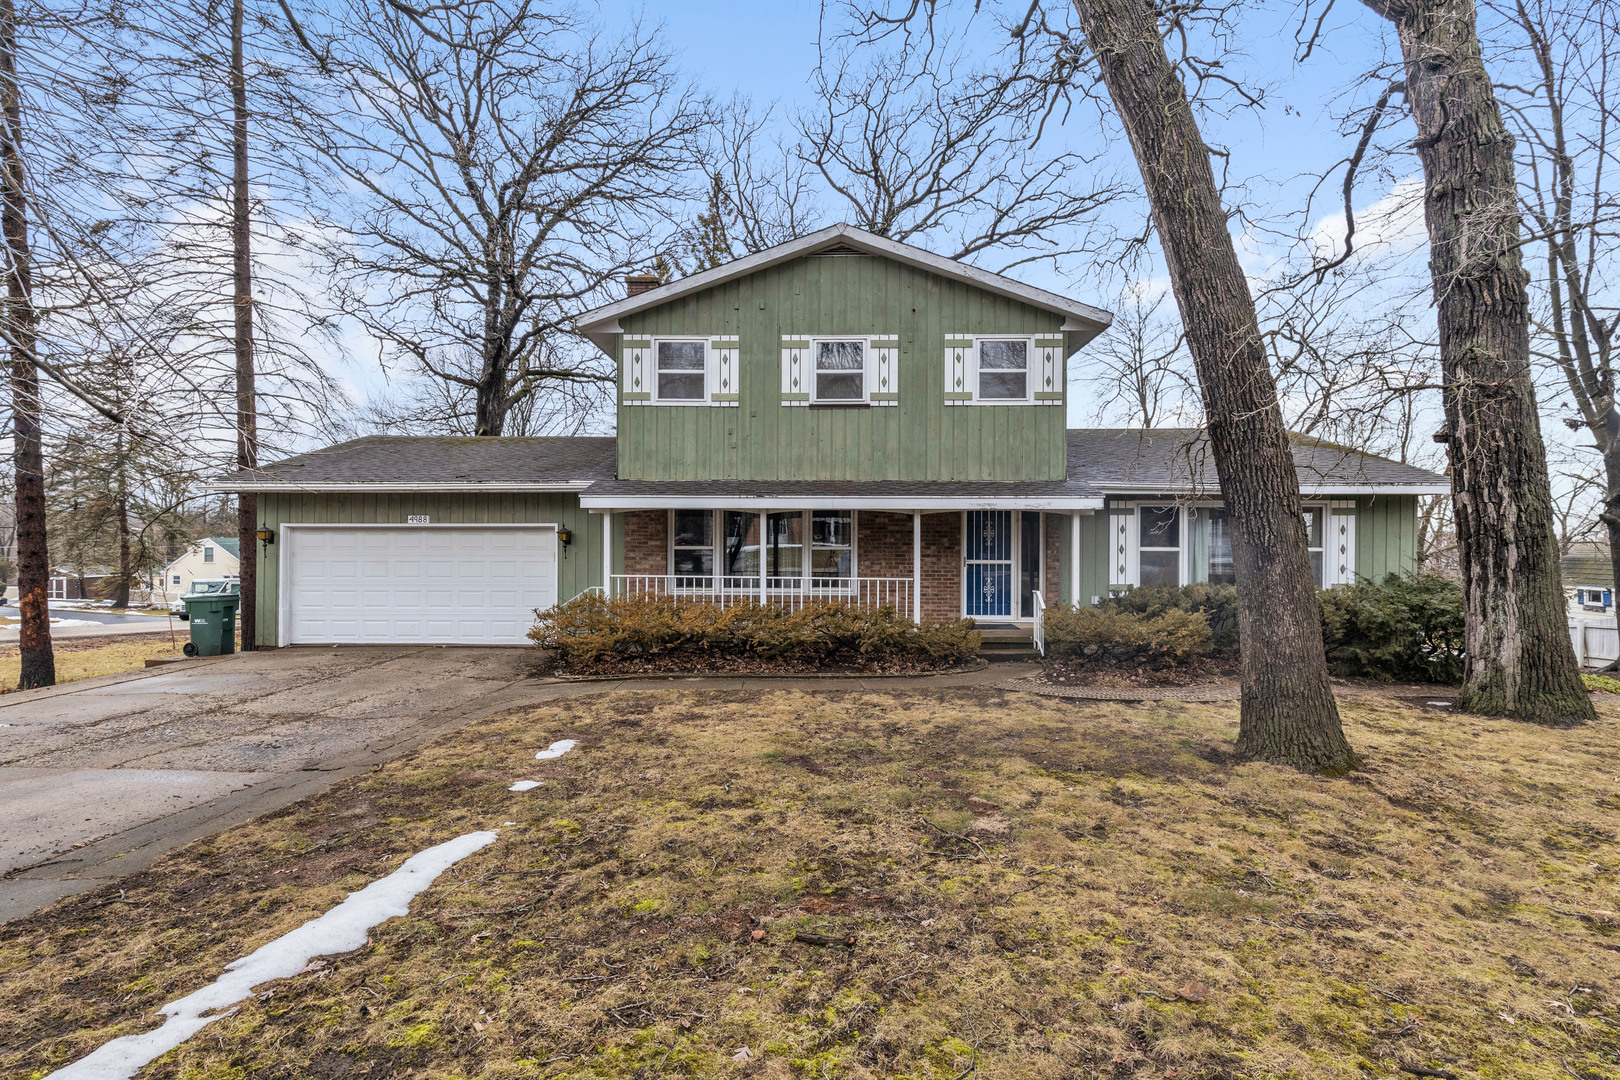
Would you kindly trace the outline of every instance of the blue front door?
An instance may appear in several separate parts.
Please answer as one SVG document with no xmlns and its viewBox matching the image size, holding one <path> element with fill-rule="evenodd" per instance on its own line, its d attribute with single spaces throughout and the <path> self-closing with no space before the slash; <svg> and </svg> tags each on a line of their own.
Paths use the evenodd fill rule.
<svg viewBox="0 0 1620 1080">
<path fill-rule="evenodd" d="M 1014 587 L 1013 564 L 1013 517 L 1011 511 L 968 511 L 966 516 L 964 613 L 970 618 L 1012 618 Z"/>
</svg>

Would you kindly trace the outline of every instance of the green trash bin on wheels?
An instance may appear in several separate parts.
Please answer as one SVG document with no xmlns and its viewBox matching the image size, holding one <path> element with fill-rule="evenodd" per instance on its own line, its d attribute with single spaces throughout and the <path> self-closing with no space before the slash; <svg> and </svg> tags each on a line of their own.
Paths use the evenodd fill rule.
<svg viewBox="0 0 1620 1080">
<path fill-rule="evenodd" d="M 190 626 L 190 639 L 182 649 L 186 656 L 215 656 L 235 653 L 235 618 L 240 598 L 239 593 L 233 592 L 183 596 Z"/>
</svg>

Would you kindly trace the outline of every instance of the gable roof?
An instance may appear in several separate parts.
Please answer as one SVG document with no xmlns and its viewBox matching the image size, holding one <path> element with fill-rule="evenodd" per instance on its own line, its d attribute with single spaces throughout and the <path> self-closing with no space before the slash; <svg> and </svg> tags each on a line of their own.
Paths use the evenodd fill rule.
<svg viewBox="0 0 1620 1080">
<path fill-rule="evenodd" d="M 613 477 L 615 469 L 615 439 L 608 437 L 491 437 L 370 435 L 249 470 L 242 470 L 211 482 L 211 491 L 330 492 L 518 491 L 553 492 L 582 490 L 595 481 Z"/>
<path fill-rule="evenodd" d="M 207 537 L 206 541 L 224 550 L 234 558 L 240 558 L 238 537 Z"/>
<path fill-rule="evenodd" d="M 1200 495 L 1217 495 L 1219 488 L 1207 435 L 1201 429 L 1161 428 L 1153 429 L 1069 429 L 1068 434 L 1068 475 L 1085 478 L 1098 492 L 1118 494 L 1151 494 L 1157 492 Z M 1306 496 L 1374 492 L 1389 494 L 1447 494 L 1450 482 L 1441 474 L 1297 433 L 1289 435 L 1302 495 Z"/>
<path fill-rule="evenodd" d="M 575 319 L 575 329 L 612 356 L 613 336 L 622 332 L 617 321 L 624 316 L 658 306 L 678 298 L 801 257 L 835 249 L 841 254 L 865 254 L 884 257 L 954 280 L 966 282 L 992 293 L 1009 297 L 1065 317 L 1062 330 L 1080 335 L 1079 345 L 1090 340 L 1111 325 L 1112 313 L 992 272 L 844 224 L 838 224 L 583 313 Z"/>
<path fill-rule="evenodd" d="M 1608 545 L 1598 542 L 1577 544 L 1570 554 L 1563 556 L 1560 561 L 1560 575 L 1565 588 L 1593 586 L 1612 588 L 1614 584 L 1613 568 Z"/>
</svg>

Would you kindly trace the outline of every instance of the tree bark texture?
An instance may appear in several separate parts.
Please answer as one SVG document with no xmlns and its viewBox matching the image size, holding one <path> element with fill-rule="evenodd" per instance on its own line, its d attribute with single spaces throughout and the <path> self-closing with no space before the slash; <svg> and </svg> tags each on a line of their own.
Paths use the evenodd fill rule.
<svg viewBox="0 0 1620 1080">
<path fill-rule="evenodd" d="M 1209 157 L 1186 94 L 1162 44 L 1154 6 L 1147 0 L 1074 0 L 1084 31 L 1139 164 L 1200 381 L 1210 443 L 1231 525 L 1242 645 L 1241 721 L 1237 747 L 1239 755 L 1336 776 L 1357 767 L 1357 758 L 1344 736 L 1328 676 L 1295 467 L 1259 329 L 1254 304 L 1236 254 Z"/>
<path fill-rule="evenodd" d="M 1460 708 L 1562 727 L 1596 719 L 1570 644 L 1554 529 L 1549 480 L 1530 365 L 1528 279 L 1521 257 L 1514 149 L 1482 58 L 1472 0 L 1426 0 L 1404 3 L 1363 0 L 1396 26 L 1406 70 L 1407 97 L 1419 133 L 1415 145 L 1426 179 L 1425 209 L 1441 352 L 1443 395 L 1457 537 L 1466 608 L 1466 673 Z"/>
<path fill-rule="evenodd" d="M 0 228 L 6 247 L 8 336 L 11 344 L 17 564 L 20 616 L 20 689 L 52 686 L 56 680 L 47 601 L 50 568 L 47 538 L 39 376 L 35 361 L 36 337 L 24 167 L 22 153 L 22 119 L 16 60 L 17 34 L 14 0 L 0 0 L 0 179 Z"/>
<path fill-rule="evenodd" d="M 233 184 L 231 226 L 234 261 L 234 332 L 236 391 L 237 463 L 240 469 L 256 468 L 258 461 L 255 372 L 253 349 L 253 315 L 247 97 L 244 50 L 244 0 L 233 0 L 231 22 L 231 90 L 233 101 Z M 238 494 L 239 618 L 242 651 L 256 650 L 257 494 Z"/>
</svg>

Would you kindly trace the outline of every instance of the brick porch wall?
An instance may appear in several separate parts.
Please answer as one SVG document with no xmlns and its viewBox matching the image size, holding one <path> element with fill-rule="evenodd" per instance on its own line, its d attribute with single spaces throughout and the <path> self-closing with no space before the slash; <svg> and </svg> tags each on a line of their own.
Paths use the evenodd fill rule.
<svg viewBox="0 0 1620 1080">
<path fill-rule="evenodd" d="M 962 557 L 962 519 L 959 511 L 924 514 L 922 521 L 923 554 L 922 565 L 923 586 L 922 591 L 924 619 L 932 620 L 954 620 L 961 617 Z"/>
<path fill-rule="evenodd" d="M 857 524 L 858 576 L 873 578 L 910 578 L 912 574 L 912 520 L 909 514 L 859 511 Z"/>
<path fill-rule="evenodd" d="M 1049 513 L 1045 515 L 1044 542 L 1044 578 L 1042 588 L 1043 598 L 1049 608 L 1060 603 L 1067 604 L 1070 598 L 1062 587 L 1060 567 L 1060 554 L 1064 546 L 1069 540 L 1068 531 L 1069 517 L 1065 514 Z"/>
<path fill-rule="evenodd" d="M 668 554 L 668 512 L 664 510 L 627 511 L 623 516 L 625 520 L 623 562 L 623 574 L 665 575 L 669 573 Z"/>
</svg>

